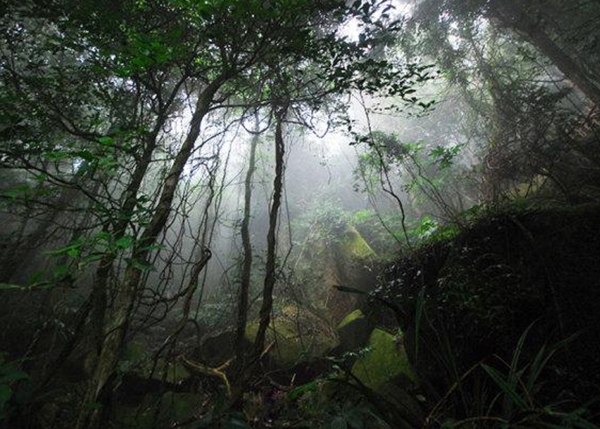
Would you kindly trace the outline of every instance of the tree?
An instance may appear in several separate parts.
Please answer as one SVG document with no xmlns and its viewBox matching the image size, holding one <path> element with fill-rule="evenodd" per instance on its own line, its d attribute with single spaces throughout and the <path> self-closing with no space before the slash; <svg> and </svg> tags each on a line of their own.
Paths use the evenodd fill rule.
<svg viewBox="0 0 600 429">
<path fill-rule="evenodd" d="M 291 108 L 306 110 L 297 116 L 301 124 L 304 112 L 318 112 L 327 98 L 356 88 L 404 95 L 410 86 L 412 73 L 395 69 L 385 61 L 373 58 L 371 52 L 387 21 L 392 29 L 396 25 L 383 16 L 378 22 L 371 19 L 375 7 L 369 2 L 356 2 L 350 6 L 336 0 L 316 2 L 305 0 L 249 1 L 215 0 L 200 2 L 186 0 L 112 2 L 110 8 L 92 1 L 77 2 L 65 0 L 50 5 L 30 3 L 20 5 L 10 2 L 5 22 L 4 54 L 5 76 L 3 90 L 13 98 L 13 105 L 35 106 L 38 117 L 75 141 L 70 147 L 54 140 L 49 143 L 67 165 L 77 166 L 81 159 L 95 166 L 90 173 L 99 185 L 98 194 L 91 194 L 87 185 L 80 188 L 92 205 L 97 222 L 83 238 L 69 244 L 58 253 L 72 253 L 81 260 L 78 266 L 96 270 L 90 294 L 81 307 L 74 336 L 59 355 L 63 361 L 83 334 L 83 325 L 87 319 L 98 358 L 85 395 L 76 427 L 97 427 L 103 419 L 101 405 L 110 394 L 115 373 L 149 269 L 172 214 L 182 176 L 193 154 L 206 144 L 203 128 L 216 110 L 253 106 L 271 111 L 275 121 L 276 171 L 270 216 L 268 256 L 260 327 L 255 350 L 263 349 L 276 277 L 276 231 L 283 184 L 283 128 Z M 370 25 L 358 42 L 348 41 L 338 34 L 338 25 L 357 17 Z M 190 120 L 180 143 L 171 140 L 167 132 L 175 117 L 188 108 Z M 210 253 L 206 248 L 195 264 L 191 277 L 197 279 Z M 46 146 L 29 153 L 35 161 L 49 152 Z M 254 93 L 257 80 L 267 83 Z M 189 311 L 190 295 L 186 294 L 184 307 Z M 34 172 L 37 166 L 30 163 L 26 167 Z M 20 118 L 12 118 L 12 124 L 20 124 Z M 30 140 L 39 144 L 39 134 Z"/>
</svg>

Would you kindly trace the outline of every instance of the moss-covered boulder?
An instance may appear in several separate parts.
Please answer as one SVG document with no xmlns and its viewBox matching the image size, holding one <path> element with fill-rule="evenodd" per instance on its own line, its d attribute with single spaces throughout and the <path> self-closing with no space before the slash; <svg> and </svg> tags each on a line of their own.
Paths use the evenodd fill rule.
<svg viewBox="0 0 600 429">
<path fill-rule="evenodd" d="M 340 346 L 343 351 L 350 351 L 358 349 L 362 347 L 367 343 L 370 334 L 373 329 L 372 325 L 359 308 L 346 316 L 340 323 L 337 328 L 338 333 L 340 340 Z"/>
<path fill-rule="evenodd" d="M 328 299 L 328 307 L 335 321 L 341 321 L 348 312 L 357 307 L 359 303 L 359 295 L 339 291 L 334 287 L 340 285 L 362 291 L 371 291 L 376 282 L 376 272 L 375 268 L 376 254 L 359 232 L 351 225 L 345 225 L 326 254 L 326 280 L 329 279 L 327 286 L 331 287 L 332 291 Z"/>
<path fill-rule="evenodd" d="M 275 343 L 269 355 L 276 365 L 283 368 L 291 368 L 299 362 L 310 360 L 324 355 L 338 345 L 337 338 L 324 327 L 322 322 L 305 312 L 299 311 L 294 307 L 290 306 L 281 310 L 277 316 L 272 321 L 267 333 L 266 344 Z M 247 324 L 246 338 L 253 343 L 258 330 L 258 321 Z"/>
<path fill-rule="evenodd" d="M 235 330 L 228 330 L 209 337 L 204 340 L 200 348 L 197 352 L 198 354 L 197 358 L 210 366 L 218 366 L 223 364 L 227 360 L 233 356 L 236 334 Z"/>
<path fill-rule="evenodd" d="M 374 251 L 354 226 L 348 225 L 347 226 L 340 241 L 340 249 L 342 250 L 344 259 L 369 259 L 375 257 L 376 255 Z"/>
<path fill-rule="evenodd" d="M 417 382 L 417 378 L 410 364 L 406 353 L 397 336 L 392 335 L 381 329 L 374 329 L 370 336 L 368 343 L 369 351 L 358 359 L 354 364 L 352 368 L 352 373 L 363 383 L 370 388 L 379 391 L 387 384 L 392 381 L 396 381 L 404 380 L 408 384 Z"/>
</svg>

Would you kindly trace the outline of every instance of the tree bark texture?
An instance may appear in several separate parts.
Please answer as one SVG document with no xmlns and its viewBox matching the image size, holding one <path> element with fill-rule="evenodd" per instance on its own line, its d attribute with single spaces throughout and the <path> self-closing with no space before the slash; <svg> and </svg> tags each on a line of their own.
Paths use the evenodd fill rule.
<svg viewBox="0 0 600 429">
<path fill-rule="evenodd" d="M 252 249 L 249 230 L 251 214 L 252 190 L 253 186 L 252 181 L 256 166 L 256 151 L 259 139 L 258 134 L 253 136 L 250 148 L 250 154 L 248 162 L 248 167 L 245 179 L 244 200 L 244 210 L 241 228 L 241 232 L 243 251 L 243 256 L 242 269 L 240 279 L 240 289 L 238 299 L 238 308 L 237 325 L 235 345 L 235 354 L 236 368 L 241 369 L 244 364 L 244 340 L 246 331 L 248 308 L 252 263 L 253 259 L 252 254 Z"/>
<path fill-rule="evenodd" d="M 278 221 L 278 215 L 281 204 L 283 186 L 284 160 L 285 146 L 283 136 L 283 122 L 287 113 L 288 105 L 287 103 L 283 105 L 275 105 L 275 113 L 276 125 L 275 136 L 275 173 L 273 195 L 269 216 L 269 228 L 267 236 L 267 252 L 266 271 L 263 289 L 263 299 L 259 315 L 260 315 L 259 325 L 256 337 L 254 343 L 254 352 L 255 356 L 261 356 L 265 346 L 266 332 L 270 323 L 270 319 L 273 303 L 273 292 L 276 280 L 276 236 Z"/>
<path fill-rule="evenodd" d="M 116 292 L 110 317 L 106 318 L 105 332 L 97 365 L 84 398 L 84 404 L 77 423 L 77 429 L 98 427 L 102 408 L 88 405 L 98 403 L 102 393 L 116 368 L 131 318 L 139 283 L 143 272 L 140 266 L 148 262 L 152 246 L 163 229 L 168 219 L 179 180 L 185 166 L 193 151 L 196 141 L 200 134 L 202 122 L 209 111 L 215 94 L 226 79 L 223 75 L 210 83 L 199 95 L 190 124 L 190 128 L 181 148 L 176 156 L 164 182 L 157 206 L 149 223 L 134 248 L 131 258 L 138 263 L 128 265 L 125 272 L 124 277 Z"/>
</svg>

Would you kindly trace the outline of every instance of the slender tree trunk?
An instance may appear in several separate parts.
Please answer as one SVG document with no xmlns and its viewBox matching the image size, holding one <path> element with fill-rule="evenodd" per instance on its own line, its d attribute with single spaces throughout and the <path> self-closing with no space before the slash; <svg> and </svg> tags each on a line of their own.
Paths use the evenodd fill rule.
<svg viewBox="0 0 600 429">
<path fill-rule="evenodd" d="M 240 281 L 240 289 L 238 299 L 238 306 L 237 327 L 235 343 L 235 354 L 236 370 L 241 370 L 244 366 L 244 342 L 247 322 L 249 295 L 252 264 L 252 249 L 249 230 L 251 214 L 252 191 L 253 187 L 252 181 L 256 166 L 256 151 L 259 139 L 259 135 L 255 134 L 251 141 L 247 173 L 245 178 L 244 199 L 244 210 L 241 228 L 241 232 L 243 251 L 243 260 Z M 256 129 L 258 132 L 258 125 Z"/>
<path fill-rule="evenodd" d="M 275 133 L 275 173 L 273 194 L 269 217 L 269 228 L 267 236 L 267 252 L 266 271 L 263 289 L 263 300 L 260 312 L 260 319 L 257 333 L 254 344 L 254 351 L 255 357 L 259 357 L 265 348 L 266 332 L 269 326 L 273 302 L 273 292 L 276 280 L 276 235 L 278 220 L 278 213 L 280 209 L 283 185 L 284 163 L 284 158 L 285 146 L 283 136 L 283 122 L 287 113 L 288 103 L 275 107 L 276 128 Z"/>
<path fill-rule="evenodd" d="M 157 145 L 157 140 L 159 129 L 155 127 L 155 131 L 148 138 L 145 145 L 144 150 L 135 167 L 131 180 L 124 193 L 124 200 L 119 213 L 119 217 L 116 223 L 112 229 L 110 224 L 106 224 L 103 229 L 103 232 L 110 233 L 116 239 L 124 236 L 136 206 L 138 194 L 142 183 L 152 160 L 152 156 Z M 104 337 L 104 329 L 108 286 L 110 274 L 112 270 L 113 264 L 118 256 L 116 252 L 110 251 L 105 253 L 100 261 L 98 266 L 91 296 L 92 302 L 92 308 L 90 320 L 92 327 L 92 334 L 98 355 L 100 354 Z"/>
<path fill-rule="evenodd" d="M 100 421 L 101 407 L 90 407 L 90 404 L 97 404 L 117 365 L 131 318 L 139 283 L 142 276 L 140 265 L 147 264 L 151 252 L 150 248 L 155 242 L 167 222 L 179 180 L 185 166 L 194 148 L 196 141 L 200 134 L 202 122 L 209 111 L 215 94 L 227 77 L 222 75 L 207 86 L 199 96 L 186 138 L 172 165 L 164 182 L 161 194 L 149 224 L 136 244 L 131 258 L 137 263 L 129 264 L 125 272 L 124 277 L 116 293 L 110 318 L 107 318 L 106 328 L 97 365 L 84 397 L 84 404 L 76 425 L 78 429 L 98 427 Z"/>
<path fill-rule="evenodd" d="M 122 196 L 123 202 L 118 212 L 116 222 L 105 224 L 102 231 L 110 234 L 116 239 L 123 237 L 126 233 L 131 219 L 138 203 L 138 194 L 149 167 L 158 142 L 158 137 L 168 118 L 168 112 L 179 90 L 185 79 L 181 78 L 171 91 L 170 95 L 160 107 L 153 129 L 146 137 L 144 141 L 144 148 L 136 163 L 131 179 Z M 114 263 L 118 256 L 117 252 L 109 251 L 104 254 L 98 265 L 91 295 L 91 302 L 92 306 L 90 319 L 92 327 L 92 336 L 99 356 L 101 352 L 104 337 L 104 330 L 109 278 Z"/>
</svg>

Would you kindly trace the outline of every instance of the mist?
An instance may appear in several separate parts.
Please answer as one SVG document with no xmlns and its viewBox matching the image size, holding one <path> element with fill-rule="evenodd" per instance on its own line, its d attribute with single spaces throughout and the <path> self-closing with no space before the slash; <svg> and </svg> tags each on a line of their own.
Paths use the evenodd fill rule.
<svg viewBox="0 0 600 429">
<path fill-rule="evenodd" d="M 392 0 L 324 1 L 127 1 L 105 4 L 60 0 L 51 4 L 8 2 L 0 23 L 0 323 L 0 428 L 354 428 L 551 427 L 595 428 L 598 421 L 598 261 L 600 249 L 596 235 L 600 214 L 598 5 L 592 2 Z"/>
</svg>

